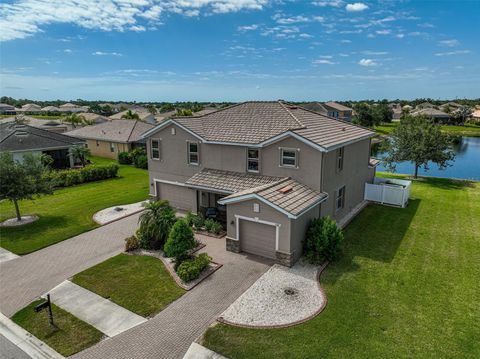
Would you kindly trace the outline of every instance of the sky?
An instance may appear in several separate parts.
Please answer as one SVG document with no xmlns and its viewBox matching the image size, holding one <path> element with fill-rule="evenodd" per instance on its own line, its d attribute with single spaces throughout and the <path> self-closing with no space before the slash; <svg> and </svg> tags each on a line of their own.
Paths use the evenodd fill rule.
<svg viewBox="0 0 480 359">
<path fill-rule="evenodd" d="M 2 0 L 0 7 L 0 95 L 38 100 L 74 99 L 125 101 L 227 101 L 264 100 L 311 101 L 377 99 L 409 99 L 424 97 L 444 99 L 480 97 L 480 0 L 460 1 L 399 1 L 228 0 Z"/>
</svg>

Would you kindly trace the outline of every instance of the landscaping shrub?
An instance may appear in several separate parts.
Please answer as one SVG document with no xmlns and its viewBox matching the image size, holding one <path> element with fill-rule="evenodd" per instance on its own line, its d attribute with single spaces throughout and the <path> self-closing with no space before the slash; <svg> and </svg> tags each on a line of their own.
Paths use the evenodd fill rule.
<svg viewBox="0 0 480 359">
<path fill-rule="evenodd" d="M 138 168 L 144 169 L 148 169 L 148 159 L 146 155 L 139 155 L 141 156 L 137 156 L 134 161 L 134 166 Z"/>
<path fill-rule="evenodd" d="M 107 179 L 116 177 L 119 169 L 118 165 L 114 164 L 107 165 L 103 165 L 99 166 L 93 165 L 81 168 L 82 169 L 53 170 L 47 172 L 43 175 L 45 179 L 52 181 L 55 187 L 66 187 L 82 183 L 95 181 Z"/>
<path fill-rule="evenodd" d="M 139 240 L 134 236 L 132 236 L 125 239 L 125 251 L 128 252 L 133 251 L 139 248 L 140 246 Z"/>
<path fill-rule="evenodd" d="M 118 162 L 121 164 L 132 164 L 132 158 L 129 152 L 120 152 L 118 155 Z"/>
<path fill-rule="evenodd" d="M 176 266 L 179 266 L 184 260 L 188 258 L 188 251 L 194 248 L 197 244 L 194 237 L 194 234 L 191 228 L 185 220 L 178 220 L 173 226 L 170 232 L 167 240 L 164 247 L 165 254 L 169 257 L 173 257 L 175 260 Z"/>
<path fill-rule="evenodd" d="M 310 223 L 304 243 L 304 253 L 307 260 L 314 264 L 321 264 L 326 260 L 335 260 L 339 253 L 339 245 L 343 239 L 343 233 L 337 226 L 336 222 L 328 217 L 323 217 L 321 218 L 313 219 Z"/>
<path fill-rule="evenodd" d="M 185 218 L 184 218 L 188 225 L 192 227 L 193 225 L 194 218 L 196 215 L 189 209 L 186 214 Z"/>
<path fill-rule="evenodd" d="M 193 227 L 198 230 L 202 228 L 204 225 L 205 220 L 204 216 L 200 213 L 198 214 L 193 216 L 191 219 Z"/>
<path fill-rule="evenodd" d="M 184 282 L 188 282 L 198 278 L 202 271 L 207 268 L 210 263 L 212 259 L 207 253 L 203 253 L 191 260 L 187 260 L 180 264 L 177 269 L 177 274 Z"/>
<path fill-rule="evenodd" d="M 174 223 L 176 222 L 175 210 L 170 206 L 168 201 L 164 200 L 152 201 L 145 206 L 145 210 L 141 215 L 139 219 L 140 226 L 137 232 L 141 248 L 150 249 L 162 249 Z"/>
<path fill-rule="evenodd" d="M 210 233 L 219 234 L 222 230 L 223 228 L 221 224 L 213 219 L 209 218 L 205 220 L 204 226 L 206 230 Z"/>
</svg>

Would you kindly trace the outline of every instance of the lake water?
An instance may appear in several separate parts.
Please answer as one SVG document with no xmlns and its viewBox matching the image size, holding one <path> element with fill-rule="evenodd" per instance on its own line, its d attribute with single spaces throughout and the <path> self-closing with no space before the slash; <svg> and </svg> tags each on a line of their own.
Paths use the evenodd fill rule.
<svg viewBox="0 0 480 359">
<path fill-rule="evenodd" d="M 428 176 L 463 179 L 476 180 L 480 180 L 480 137 L 462 137 L 461 142 L 453 147 L 456 155 L 455 160 L 450 163 L 453 165 L 439 171 L 437 164 L 430 164 L 428 171 L 424 171 L 423 168 L 420 168 L 418 174 L 422 176 Z M 410 162 L 402 162 L 397 164 L 396 169 L 396 173 L 411 174 L 413 175 L 414 171 L 414 165 Z M 378 152 L 371 154 L 376 158 L 380 159 L 384 157 L 386 153 Z M 383 172 L 387 170 L 381 163 L 377 168 L 377 171 Z"/>
</svg>

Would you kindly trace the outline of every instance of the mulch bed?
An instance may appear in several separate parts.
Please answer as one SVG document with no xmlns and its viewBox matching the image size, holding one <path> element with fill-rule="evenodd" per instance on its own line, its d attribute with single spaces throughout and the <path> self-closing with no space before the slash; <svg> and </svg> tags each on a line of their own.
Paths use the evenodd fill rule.
<svg viewBox="0 0 480 359">
<path fill-rule="evenodd" d="M 145 255 L 154 257 L 160 259 L 163 263 L 178 286 L 188 291 L 192 289 L 216 271 L 222 267 L 222 264 L 218 263 L 212 261 L 207 268 L 202 271 L 199 277 L 189 282 L 185 282 L 179 277 L 175 271 L 174 266 L 174 262 L 172 258 L 166 257 L 163 251 L 159 250 L 150 250 L 138 249 L 138 250 L 127 252 L 127 254 L 136 255 Z M 192 254 L 196 252 L 207 245 L 200 243 L 200 244 L 189 253 Z"/>
<path fill-rule="evenodd" d="M 210 237 L 217 238 L 221 238 L 225 236 L 227 234 L 226 231 L 222 231 L 218 234 L 217 234 L 202 230 L 195 230 L 194 228 L 194 232 L 197 234 L 198 234 Z"/>
</svg>

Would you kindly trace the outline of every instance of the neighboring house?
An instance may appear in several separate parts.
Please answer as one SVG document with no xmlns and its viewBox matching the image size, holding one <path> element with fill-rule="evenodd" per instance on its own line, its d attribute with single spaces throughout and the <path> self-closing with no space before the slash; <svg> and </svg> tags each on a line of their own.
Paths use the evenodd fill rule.
<svg viewBox="0 0 480 359">
<path fill-rule="evenodd" d="M 37 113 L 41 112 L 41 106 L 40 106 L 36 104 L 26 104 L 21 107 L 22 108 L 15 110 L 18 112 L 22 112 L 27 113 L 25 112 Z"/>
<path fill-rule="evenodd" d="M 42 112 L 61 112 L 60 108 L 53 106 L 46 106 L 41 109 Z"/>
<path fill-rule="evenodd" d="M 307 109 L 327 116 L 346 121 L 351 122 L 353 113 L 353 109 L 343 105 L 336 102 L 327 102 L 323 103 L 317 102 L 302 104 L 302 108 L 303 107 Z"/>
<path fill-rule="evenodd" d="M 191 117 L 177 117 L 166 120 L 144 134 L 149 155 L 150 195 L 158 199 L 165 199 L 178 209 L 206 213 L 215 213 L 217 218 L 225 224 L 227 231 L 227 249 L 236 252 L 241 251 L 273 259 L 285 265 L 292 265 L 302 254 L 302 244 L 309 222 L 321 216 L 330 216 L 340 223 L 347 220 L 363 205 L 365 183 L 372 183 L 375 175 L 375 166 L 370 160 L 370 142 L 375 133 L 370 130 L 341 121 L 292 105 L 281 102 L 247 102 L 228 107 L 203 116 Z"/>
<path fill-rule="evenodd" d="M 72 146 L 85 143 L 78 139 L 61 134 L 52 132 L 32 126 L 10 122 L 0 124 L 0 152 L 8 151 L 12 153 L 15 160 L 21 161 L 26 153 L 39 154 L 46 154 L 52 157 L 53 161 L 52 167 L 56 168 L 61 168 L 72 167 L 74 164 L 74 160 L 69 154 L 69 150 Z"/>
<path fill-rule="evenodd" d="M 433 104 L 429 102 L 424 102 L 420 104 L 418 104 L 415 108 L 415 110 L 419 110 L 429 108 L 433 108 L 437 107 Z"/>
<path fill-rule="evenodd" d="M 448 109 L 448 112 L 454 112 L 458 110 L 462 107 L 462 105 L 455 102 L 448 102 L 442 105 L 441 105 L 440 109 L 445 112 L 447 112 Z"/>
<path fill-rule="evenodd" d="M 86 126 L 66 133 L 70 136 L 85 140 L 92 155 L 114 159 L 117 159 L 120 152 L 127 152 L 133 148 L 145 146 L 144 141 L 140 138 L 141 134 L 153 128 L 155 126 L 136 120 L 115 120 L 91 126 Z"/>
<path fill-rule="evenodd" d="M 437 121 L 441 121 L 444 122 L 449 120 L 450 119 L 450 115 L 444 112 L 434 108 L 428 108 L 428 107 L 420 110 L 416 110 L 411 113 L 411 115 L 416 116 L 424 115 L 429 117 Z"/>
<path fill-rule="evenodd" d="M 0 103 L 0 114 L 12 115 L 16 114 L 16 110 L 14 106 L 8 105 L 9 104 Z"/>
<path fill-rule="evenodd" d="M 66 103 L 62 105 L 61 105 L 58 107 L 61 112 L 79 113 L 80 112 L 86 112 L 90 109 L 86 106 L 81 106 L 71 103 Z"/>
<path fill-rule="evenodd" d="M 88 122 L 92 121 L 95 123 L 93 124 L 98 124 L 110 121 L 110 120 L 108 117 L 104 116 L 94 113 L 84 112 L 78 113 L 79 116 L 83 116 Z"/>
<path fill-rule="evenodd" d="M 109 119 L 114 120 L 119 120 L 123 119 L 123 116 L 129 111 L 133 113 L 138 114 L 139 118 L 139 120 L 150 124 L 156 124 L 157 122 L 154 115 L 148 111 L 139 110 L 131 109 L 132 110 L 126 110 L 115 114 L 111 116 L 109 116 Z"/>
<path fill-rule="evenodd" d="M 471 119 L 472 118 L 476 120 L 480 120 L 480 109 L 477 109 L 473 111 L 471 115 Z"/>
<path fill-rule="evenodd" d="M 63 123 L 59 120 L 45 119 L 40 119 L 28 116 L 22 115 L 14 116 L 0 119 L 0 123 L 12 123 L 17 122 L 45 130 L 50 132 L 61 133 L 67 132 L 72 126 L 69 124 Z"/>
</svg>

